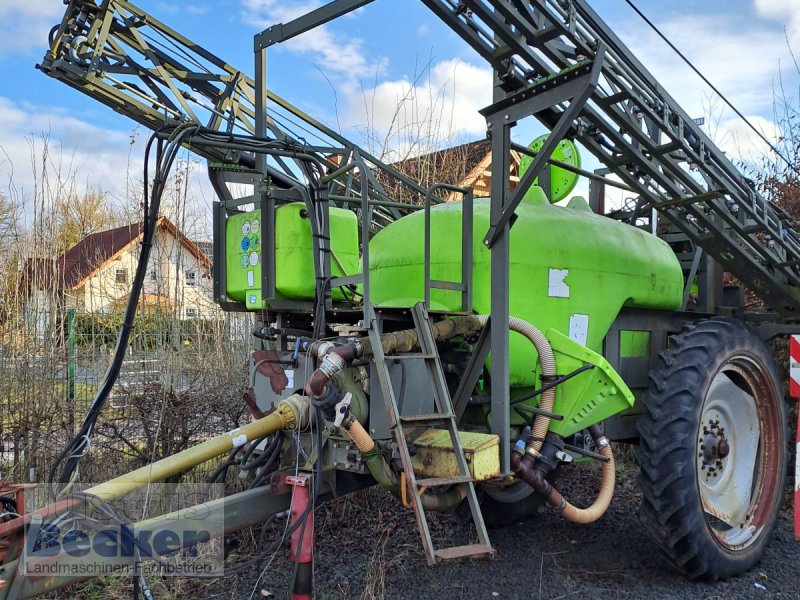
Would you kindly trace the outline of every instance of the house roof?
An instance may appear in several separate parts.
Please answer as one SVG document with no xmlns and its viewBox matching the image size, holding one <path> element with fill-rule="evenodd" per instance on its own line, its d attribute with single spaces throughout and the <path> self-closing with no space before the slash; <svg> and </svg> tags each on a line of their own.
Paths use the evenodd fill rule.
<svg viewBox="0 0 800 600">
<path fill-rule="evenodd" d="M 403 160 L 391 165 L 402 172 L 415 171 L 422 168 L 423 164 L 429 169 L 439 173 L 444 172 L 445 176 L 449 175 L 448 171 L 452 169 L 453 163 L 457 163 L 458 167 L 453 173 L 469 174 L 481 162 L 491 150 L 491 140 L 486 139 L 474 141 Z M 447 181 L 446 183 L 458 184 L 460 181 Z"/>
<path fill-rule="evenodd" d="M 213 253 L 213 241 L 195 241 L 197 248 L 204 254 L 213 262 L 214 258 Z"/>
<path fill-rule="evenodd" d="M 394 168 L 418 181 L 423 185 L 427 186 L 437 183 L 445 183 L 462 187 L 473 187 L 485 176 L 489 176 L 492 162 L 491 139 L 483 139 L 462 144 L 397 162 L 392 164 Z M 516 152 L 512 152 L 512 188 L 514 179 L 515 170 L 519 162 L 519 156 Z M 458 194 L 451 194 L 454 199 Z"/>
<path fill-rule="evenodd" d="M 118 254 L 141 236 L 142 232 L 142 223 L 136 223 L 89 235 L 59 258 L 61 275 L 63 279 L 61 283 L 62 287 L 68 289 L 75 287 L 108 260 Z"/>
<path fill-rule="evenodd" d="M 483 162 L 487 155 L 491 153 L 491 140 L 485 139 L 466 143 L 392 163 L 392 167 L 425 183 L 426 178 L 432 177 L 437 182 L 459 185 L 479 165 Z"/>
<path fill-rule="evenodd" d="M 39 287 L 62 289 L 73 289 L 79 287 L 105 264 L 133 247 L 142 237 L 142 223 L 135 223 L 89 235 L 57 259 L 31 259 L 26 267 L 26 279 L 32 281 L 36 279 Z M 157 224 L 158 229 L 165 230 L 181 241 L 184 248 L 196 257 L 202 268 L 211 271 L 211 260 L 194 242 L 180 232 L 174 224 L 165 217 L 159 217 Z"/>
</svg>

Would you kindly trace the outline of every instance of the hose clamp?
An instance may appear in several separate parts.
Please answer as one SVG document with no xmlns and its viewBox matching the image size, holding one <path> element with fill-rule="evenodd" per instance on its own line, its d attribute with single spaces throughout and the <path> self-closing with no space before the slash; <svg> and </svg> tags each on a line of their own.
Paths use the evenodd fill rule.
<svg viewBox="0 0 800 600">
<path fill-rule="evenodd" d="M 345 365 L 344 359 L 336 353 L 331 353 L 325 355 L 318 369 L 326 376 L 328 380 L 332 379 L 335 375 L 343 370 Z"/>
<path fill-rule="evenodd" d="M 539 460 L 542 456 L 542 454 L 538 451 L 532 447 L 527 447 L 525 451 L 525 453 L 533 458 Z"/>
<path fill-rule="evenodd" d="M 322 342 L 317 348 L 317 356 L 322 359 L 324 359 L 329 351 L 335 347 L 335 344 L 328 342 Z"/>
<path fill-rule="evenodd" d="M 562 496 L 561 495 L 560 500 L 558 505 L 554 507 L 550 507 L 553 513 L 558 514 L 562 514 L 566 508 L 567 504 L 567 503 L 566 499 Z"/>
<path fill-rule="evenodd" d="M 595 440 L 595 444 L 597 448 L 601 450 L 608 447 L 609 446 L 609 442 L 607 438 L 604 436 L 602 436 Z"/>
</svg>

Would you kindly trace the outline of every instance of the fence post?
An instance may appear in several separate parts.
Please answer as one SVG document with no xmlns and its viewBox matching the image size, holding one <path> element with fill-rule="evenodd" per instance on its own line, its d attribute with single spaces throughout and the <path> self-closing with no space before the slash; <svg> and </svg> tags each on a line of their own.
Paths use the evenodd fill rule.
<svg viewBox="0 0 800 600">
<path fill-rule="evenodd" d="M 74 433 L 75 427 L 75 382 L 76 360 L 76 313 L 75 308 L 70 308 L 67 315 L 68 329 L 68 357 L 67 388 L 68 425 L 70 432 Z"/>
</svg>

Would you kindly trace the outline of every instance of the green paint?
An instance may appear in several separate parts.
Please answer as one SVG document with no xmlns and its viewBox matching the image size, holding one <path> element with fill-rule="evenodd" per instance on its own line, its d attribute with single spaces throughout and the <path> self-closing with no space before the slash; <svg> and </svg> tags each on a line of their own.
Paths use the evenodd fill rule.
<svg viewBox="0 0 800 600">
<path fill-rule="evenodd" d="M 651 333 L 648 331 L 620 331 L 620 358 L 641 358 L 650 356 Z"/>
<path fill-rule="evenodd" d="M 545 333 L 554 353 L 558 375 L 566 375 L 587 364 L 595 365 L 593 369 L 580 373 L 557 387 L 554 408 L 555 413 L 564 416 L 564 421 L 551 421 L 550 430 L 562 436 L 572 435 L 634 405 L 634 396 L 619 375 L 603 357 L 552 328 Z"/>
<path fill-rule="evenodd" d="M 313 260 L 311 227 L 303 203 L 289 203 L 278 207 L 275 214 L 276 260 L 276 291 L 281 298 L 312 300 L 315 292 L 315 277 Z M 226 280 L 227 295 L 234 300 L 244 302 L 249 310 L 267 309 L 266 301 L 262 300 L 261 279 L 262 253 L 261 243 L 264 238 L 260 210 L 230 216 L 226 223 Z M 351 210 L 330 207 L 331 248 L 337 260 L 332 260 L 331 271 L 334 277 L 357 274 L 360 269 L 358 229 L 357 217 Z M 345 300 L 341 290 L 334 290 L 332 295 L 335 300 Z"/>
<path fill-rule="evenodd" d="M 551 202 L 557 202 L 565 198 L 574 188 L 580 176 L 575 173 L 558 167 L 546 165 L 545 168 L 550 168 L 551 190 Z M 576 146 L 569 140 L 562 140 L 556 147 L 550 158 L 575 167 L 581 167 L 580 155 Z M 535 159 L 527 155 L 523 155 L 520 160 L 519 171 L 520 178 L 524 175 Z M 534 140 L 528 147 L 532 152 L 536 153 L 540 151 L 549 136 L 543 135 Z M 524 196 L 525 200 L 536 201 L 539 193 L 535 186 L 538 185 L 538 177 Z"/>
<path fill-rule="evenodd" d="M 597 353 L 602 352 L 602 341 L 622 307 L 669 310 L 679 309 L 682 300 L 683 276 L 679 262 L 667 244 L 649 233 L 581 209 L 550 205 L 540 189 L 534 201 L 521 203 L 516 212 L 518 217 L 510 232 L 510 313 L 546 331 L 570 332 L 570 323 L 586 318 L 586 346 Z M 370 246 L 371 300 L 381 307 L 410 307 L 423 298 L 423 241 L 424 213 L 414 213 L 388 226 L 374 237 Z M 447 203 L 431 209 L 431 278 L 452 281 L 460 280 L 461 203 Z M 475 313 L 490 313 L 490 253 L 481 242 L 489 226 L 489 200 L 476 200 L 474 210 L 474 255 L 473 294 Z M 533 371 L 537 361 L 536 352 L 528 340 L 512 332 L 510 342 L 510 379 L 512 387 L 531 387 L 539 384 Z M 430 310 L 456 312 L 460 307 L 459 292 L 433 289 Z"/>
</svg>

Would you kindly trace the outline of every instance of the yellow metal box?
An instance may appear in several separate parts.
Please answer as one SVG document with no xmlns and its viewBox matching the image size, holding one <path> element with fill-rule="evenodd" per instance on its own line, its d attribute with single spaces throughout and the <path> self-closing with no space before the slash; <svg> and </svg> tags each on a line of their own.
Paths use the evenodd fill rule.
<svg viewBox="0 0 800 600">
<path fill-rule="evenodd" d="M 450 477 L 458 475 L 458 470 L 448 430 L 430 428 L 412 442 L 417 451 L 412 458 L 412 463 L 416 475 L 421 478 Z M 470 473 L 475 481 L 482 481 L 500 476 L 499 436 L 474 432 L 459 432 L 459 437 L 468 465 Z"/>
</svg>

